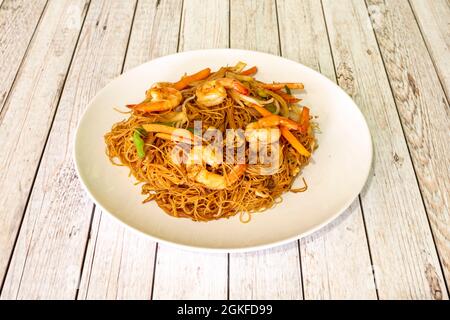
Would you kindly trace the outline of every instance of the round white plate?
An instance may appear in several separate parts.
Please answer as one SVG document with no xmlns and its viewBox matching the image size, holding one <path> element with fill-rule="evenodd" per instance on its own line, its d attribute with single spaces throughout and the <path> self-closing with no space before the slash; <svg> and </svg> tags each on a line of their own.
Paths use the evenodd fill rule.
<svg viewBox="0 0 450 320">
<path fill-rule="evenodd" d="M 331 81 L 320 74 L 298 63 L 280 57 L 258 52 L 228 49 L 213 49 L 211 50 L 191 51 L 158 58 L 124 73 L 100 91 L 89 104 L 79 124 L 75 144 L 75 160 L 78 173 L 86 189 L 97 205 L 125 224 L 157 240 L 190 248 L 232 252 L 266 248 L 291 241 L 320 228 L 335 218 L 349 206 L 361 190 L 369 174 L 372 156 L 371 137 L 364 117 L 349 96 Z M 311 163 L 302 172 L 309 186 L 307 192 L 297 194 L 286 193 L 281 204 L 260 214 L 254 214 L 250 223 L 242 224 L 238 216 L 204 223 L 172 217 L 163 212 L 154 202 L 142 204 L 143 197 L 140 192 L 140 186 L 133 185 L 134 178 L 128 176 L 129 169 L 111 165 L 105 153 L 104 134 L 109 131 L 113 124 L 127 117 L 112 108 L 116 107 L 125 110 L 125 104 L 142 100 L 146 89 L 157 81 L 177 81 L 185 72 L 192 73 L 206 67 L 214 69 L 224 65 L 233 65 L 239 61 L 245 61 L 249 66 L 258 65 L 257 78 L 263 81 L 303 82 L 306 90 L 297 95 L 304 99 L 302 104 L 309 106 L 322 131 L 317 136 L 319 147 L 314 153 Z M 296 184 L 301 185 L 300 178 Z"/>
</svg>

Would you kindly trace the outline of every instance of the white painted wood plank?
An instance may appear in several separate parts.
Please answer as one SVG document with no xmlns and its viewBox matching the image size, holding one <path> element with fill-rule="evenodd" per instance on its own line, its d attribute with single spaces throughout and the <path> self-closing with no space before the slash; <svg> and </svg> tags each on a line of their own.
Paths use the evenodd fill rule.
<svg viewBox="0 0 450 320">
<path fill-rule="evenodd" d="M 230 299 L 302 299 L 302 285 L 298 241 L 271 249 L 249 253 L 237 254 L 230 254 L 229 278 L 229 293 Z M 260 1 L 232 0 L 230 5 L 231 10 L 230 15 L 231 19 L 230 32 L 231 47 L 261 51 L 279 55 L 279 42 L 275 1 L 268 0 Z M 253 61 L 245 61 L 251 66 Z"/>
<path fill-rule="evenodd" d="M 323 5 L 339 84 L 351 95 L 363 112 L 371 130 L 374 146 L 374 158 L 373 173 L 362 193 L 362 202 L 372 256 L 375 269 L 379 270 L 375 276 L 380 299 L 404 299 L 413 298 L 436 299 L 448 298 L 443 277 L 414 172 L 390 88 L 364 2 L 359 0 L 334 1 L 324 0 Z"/>
<path fill-rule="evenodd" d="M 47 8 L 30 47 L 26 58 L 20 70 L 13 88 L 0 116 L 0 138 L 2 149 L 0 156 L 0 184 L 2 188 L 0 195 L 0 224 L 2 228 L 0 235 L 0 281 L 3 281 L 27 200 L 53 117 L 79 32 L 81 27 L 68 23 L 69 17 L 73 17 L 73 8 L 79 8 L 77 17 L 81 22 L 86 12 L 86 0 L 74 0 L 72 1 L 54 1 Z"/>
<path fill-rule="evenodd" d="M 448 0 L 411 0 L 410 2 L 422 32 L 423 37 L 425 40 L 434 62 L 448 99 L 450 98 L 450 22 L 450 5 Z"/>
<path fill-rule="evenodd" d="M 276 10 L 275 2 L 271 0 L 231 0 L 230 6 L 231 8 L 230 19 L 231 17 L 230 33 L 231 47 L 253 50 L 279 55 L 279 41 Z"/>
<path fill-rule="evenodd" d="M 90 239 L 82 277 L 82 283 L 78 297 L 80 299 L 150 299 L 152 290 L 153 270 L 155 255 L 155 243 L 146 237 L 126 228 L 106 214 L 97 209 L 96 216 L 101 216 L 101 223 L 93 225 L 93 235 Z M 159 2 L 155 0 L 138 1 L 125 63 L 125 70 L 159 56 L 176 52 L 177 48 L 180 16 L 182 2 L 178 0 Z"/>
<path fill-rule="evenodd" d="M 93 224 L 93 233 L 90 240 L 88 252 L 89 256 L 85 261 L 78 299 L 150 299 L 151 295 L 152 285 L 155 244 L 148 239 L 126 228 L 106 214 L 102 213 L 100 209 L 96 208 L 95 218 L 100 222 Z"/>
<path fill-rule="evenodd" d="M 163 244 L 159 244 L 158 250 L 154 284 L 153 299 L 175 299 L 179 300 L 186 299 L 227 299 L 227 254 L 213 254 L 192 252 L 179 249 L 169 246 Z"/>
<path fill-rule="evenodd" d="M 35 299 L 42 298 L 73 299 L 76 295 L 92 212 L 92 204 L 77 178 L 72 158 L 73 143 L 76 126 L 86 105 L 96 92 L 119 74 L 122 68 L 136 2 L 132 0 L 124 1 L 93 0 L 90 5 L 86 20 L 64 89 L 55 119 L 37 176 L 2 293 L 2 298 Z M 34 131 L 40 124 L 32 123 Z M 55 5 L 59 5 L 61 1 L 54 1 Z M 63 22 L 64 17 L 60 15 Z"/>
<path fill-rule="evenodd" d="M 0 71 L 0 110 L 2 110 L 4 103 L 9 92 L 32 37 L 46 4 L 47 0 L 37 0 L 31 2 L 27 0 L 17 1 L 8 0 L 3 3 L 0 2 L 0 60 L 2 64 Z"/>
<path fill-rule="evenodd" d="M 406 0 L 391 0 L 387 1 L 375 0 L 368 0 L 369 10 L 372 16 L 373 25 L 384 60 L 407 140 L 415 169 L 427 210 L 444 273 L 448 284 L 450 283 L 450 194 L 450 170 L 448 153 L 450 152 L 450 109 L 438 77 L 436 73 L 410 6 Z M 450 58 L 449 51 L 446 59 Z"/>
<path fill-rule="evenodd" d="M 318 232 L 301 240 L 300 244 L 305 299 L 377 299 L 375 282 L 373 273 L 379 272 L 377 267 L 371 264 L 359 202 L 357 199 L 341 216 Z"/>
<path fill-rule="evenodd" d="M 153 299 L 227 299 L 227 254 L 210 254 L 189 252 L 159 244 L 157 252 L 157 259 L 154 282 Z M 179 51 L 228 46 L 228 1 L 215 0 L 211 1 L 190 0 L 184 1 L 180 39 Z"/>
<path fill-rule="evenodd" d="M 288 244 L 269 249 L 249 253 L 235 254 L 230 254 L 230 284 L 229 293 L 230 299 L 244 300 L 247 299 L 284 299 L 293 300 L 302 299 L 302 280 L 299 253 L 298 240 Z"/>
<path fill-rule="evenodd" d="M 377 299 L 368 246 L 358 198 L 337 221 L 300 241 L 302 273 L 305 299 Z M 313 0 L 299 2 L 294 0 L 278 0 L 278 5 L 281 45 L 283 56 L 302 63 L 320 72 L 333 81 L 336 81 L 335 73 L 327 36 L 327 32 L 320 2 Z"/>
</svg>

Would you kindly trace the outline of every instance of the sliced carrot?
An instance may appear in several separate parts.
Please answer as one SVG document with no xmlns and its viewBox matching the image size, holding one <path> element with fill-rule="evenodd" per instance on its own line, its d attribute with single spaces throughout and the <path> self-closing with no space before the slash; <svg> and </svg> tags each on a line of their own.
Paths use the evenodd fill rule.
<svg viewBox="0 0 450 320">
<path fill-rule="evenodd" d="M 256 73 L 257 72 L 257 68 L 258 67 L 254 66 L 250 68 L 241 72 L 240 75 L 252 75 Z"/>
<path fill-rule="evenodd" d="M 255 104 L 251 104 L 251 108 L 252 107 L 258 111 L 263 117 L 265 117 L 273 115 L 272 113 L 263 107 L 259 105 Z"/>
<path fill-rule="evenodd" d="M 259 119 L 258 122 L 262 127 L 271 127 L 279 125 L 281 125 L 291 130 L 300 130 L 300 124 L 288 118 L 273 114 L 268 116 L 264 116 L 264 117 Z"/>
<path fill-rule="evenodd" d="M 310 157 L 311 154 L 289 130 L 286 126 L 281 125 L 279 126 L 281 133 L 292 146 L 302 155 L 306 157 Z M 274 116 L 269 111 L 262 107 L 258 105 L 254 104 L 250 105 L 257 110 L 263 117 L 267 117 Z"/>
<path fill-rule="evenodd" d="M 181 78 L 178 82 L 174 83 L 174 88 L 178 90 L 181 90 L 187 87 L 189 84 L 193 82 L 202 80 L 206 78 L 210 75 L 211 71 L 211 69 L 210 68 L 206 68 L 194 74 Z"/>
<path fill-rule="evenodd" d="M 303 107 L 302 112 L 300 117 L 300 121 L 301 125 L 300 130 L 302 133 L 306 133 L 308 129 L 310 124 L 309 123 L 310 111 L 308 107 Z"/>
<path fill-rule="evenodd" d="M 294 96 L 284 92 L 280 90 L 275 92 L 277 94 L 283 98 L 286 102 L 291 103 L 296 103 L 302 100 Z"/>
<path fill-rule="evenodd" d="M 301 83 L 261 83 L 262 87 L 268 89 L 276 91 L 284 88 L 287 87 L 290 89 L 304 89 L 304 85 Z"/>
<path fill-rule="evenodd" d="M 295 149 L 302 155 L 306 157 L 310 157 L 310 153 L 300 142 L 286 127 L 282 126 L 280 126 L 280 130 L 282 135 L 292 146 Z"/>
</svg>

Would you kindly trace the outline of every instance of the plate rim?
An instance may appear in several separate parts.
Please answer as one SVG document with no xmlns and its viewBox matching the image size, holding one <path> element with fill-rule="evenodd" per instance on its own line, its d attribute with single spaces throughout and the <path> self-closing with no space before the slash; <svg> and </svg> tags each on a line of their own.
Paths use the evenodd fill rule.
<svg viewBox="0 0 450 320">
<path fill-rule="evenodd" d="M 149 60 L 134 67 L 118 75 L 112 79 L 93 96 L 87 104 L 77 124 L 73 141 L 72 151 L 73 155 L 72 160 L 75 166 L 76 172 L 83 189 L 89 196 L 96 206 L 106 213 L 116 221 L 137 233 L 149 238 L 158 243 L 162 243 L 169 246 L 189 251 L 215 253 L 237 253 L 252 252 L 281 246 L 288 243 L 302 239 L 316 232 L 337 219 L 346 211 L 360 194 L 363 189 L 367 184 L 369 176 L 373 169 L 373 139 L 366 118 L 356 103 L 348 93 L 337 84 L 319 72 L 297 61 L 293 60 L 277 55 L 259 51 L 242 49 L 224 48 L 213 48 L 209 49 L 189 50 L 162 56 Z M 81 125 L 92 103 L 100 96 L 119 78 L 128 73 L 132 73 L 136 69 L 140 68 L 149 63 L 169 57 L 186 54 L 195 54 L 202 53 L 206 54 L 220 51 L 227 51 L 231 52 L 263 55 L 274 58 L 284 60 L 290 63 L 296 63 L 307 69 L 320 78 L 346 95 L 351 102 L 352 106 L 363 120 L 364 124 L 364 128 L 368 137 L 369 149 L 369 165 L 362 184 L 356 194 L 351 196 L 350 200 L 345 203 L 340 210 L 322 222 L 315 225 L 304 232 L 297 235 L 287 237 L 278 241 L 274 241 L 264 244 L 243 246 L 238 248 L 234 247 L 224 247 L 218 248 L 184 244 L 179 242 L 167 240 L 147 233 L 127 223 L 112 213 L 99 203 L 87 186 L 83 177 L 80 171 L 77 152 L 77 143 Z"/>
</svg>

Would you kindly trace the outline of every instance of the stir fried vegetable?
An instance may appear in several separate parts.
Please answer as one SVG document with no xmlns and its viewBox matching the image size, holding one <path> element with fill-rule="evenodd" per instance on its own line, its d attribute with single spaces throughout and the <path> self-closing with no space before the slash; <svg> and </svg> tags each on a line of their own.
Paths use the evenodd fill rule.
<svg viewBox="0 0 450 320">
<path fill-rule="evenodd" d="M 309 114 L 309 108 L 305 106 L 304 108 L 303 106 L 302 112 L 300 118 L 301 128 L 301 132 L 306 133 L 310 125 L 309 120 L 310 115 Z"/>
<path fill-rule="evenodd" d="M 202 80 L 206 78 L 210 75 L 211 71 L 211 69 L 210 68 L 206 68 L 194 74 L 187 76 L 184 77 L 174 84 L 174 88 L 178 90 L 181 90 L 185 88 L 191 83 L 193 82 Z"/>
<path fill-rule="evenodd" d="M 240 74 L 243 75 L 252 75 L 256 73 L 257 72 L 257 68 L 258 67 L 254 66 L 250 68 L 241 72 Z"/>
<path fill-rule="evenodd" d="M 280 130 L 282 135 L 292 146 L 294 148 L 302 155 L 306 157 L 310 157 L 311 155 L 310 153 L 287 128 L 283 126 L 280 126 Z"/>
<path fill-rule="evenodd" d="M 137 152 L 139 158 L 143 159 L 145 156 L 145 152 L 144 148 L 145 144 L 144 139 L 147 134 L 147 132 L 142 128 L 136 128 L 133 134 L 133 142 L 136 148 Z"/>
</svg>

